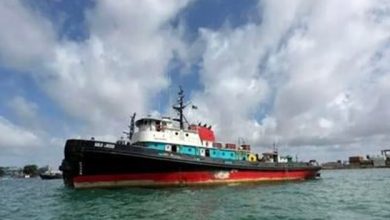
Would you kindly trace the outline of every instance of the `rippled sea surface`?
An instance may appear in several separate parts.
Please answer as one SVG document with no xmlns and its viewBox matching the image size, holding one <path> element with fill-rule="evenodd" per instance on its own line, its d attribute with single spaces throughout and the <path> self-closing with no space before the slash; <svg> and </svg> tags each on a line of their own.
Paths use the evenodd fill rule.
<svg viewBox="0 0 390 220">
<path fill-rule="evenodd" d="M 318 180 L 273 184 L 220 186 L 216 187 L 191 188 L 187 187 L 178 188 L 150 189 L 136 188 L 116 189 L 73 190 L 64 187 L 61 180 L 20 179 L 0 179 L 0 219 L 162 219 L 390 219 L 390 169 L 380 169 L 348 170 L 322 171 L 322 178 Z"/>
</svg>

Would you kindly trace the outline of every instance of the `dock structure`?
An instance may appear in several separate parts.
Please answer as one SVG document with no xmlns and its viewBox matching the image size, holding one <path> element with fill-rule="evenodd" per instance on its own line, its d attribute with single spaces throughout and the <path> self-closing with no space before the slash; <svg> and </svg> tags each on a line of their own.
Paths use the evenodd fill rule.
<svg viewBox="0 0 390 220">
<path fill-rule="evenodd" d="M 381 150 L 381 154 L 386 158 L 386 166 L 390 166 L 390 149 L 383 149 L 385 150 Z"/>
<path fill-rule="evenodd" d="M 381 153 L 380 155 L 376 155 L 356 156 L 350 156 L 347 161 L 345 161 L 341 162 L 341 160 L 328 162 L 322 164 L 322 168 L 325 169 L 352 169 L 373 168 L 390 168 L 390 149 L 385 149 L 380 151 Z"/>
</svg>

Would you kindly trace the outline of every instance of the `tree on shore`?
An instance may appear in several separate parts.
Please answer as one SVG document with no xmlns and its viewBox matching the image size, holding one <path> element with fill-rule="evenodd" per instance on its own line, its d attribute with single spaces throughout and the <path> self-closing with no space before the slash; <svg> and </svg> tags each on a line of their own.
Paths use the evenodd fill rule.
<svg viewBox="0 0 390 220">
<path fill-rule="evenodd" d="M 34 164 L 30 165 L 28 165 L 24 166 L 23 171 L 23 172 L 25 175 L 36 176 L 38 175 L 38 166 Z"/>
<path fill-rule="evenodd" d="M 44 167 L 40 167 L 38 170 L 38 173 L 41 174 L 47 172 L 49 170 L 49 166 L 42 166 Z"/>
</svg>

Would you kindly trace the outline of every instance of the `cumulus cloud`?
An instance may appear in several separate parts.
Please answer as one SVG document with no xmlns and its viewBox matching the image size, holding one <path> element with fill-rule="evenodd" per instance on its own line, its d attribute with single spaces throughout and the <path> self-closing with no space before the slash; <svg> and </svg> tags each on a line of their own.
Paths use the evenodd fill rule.
<svg viewBox="0 0 390 220">
<path fill-rule="evenodd" d="M 28 9 L 19 1 L 2 1 L 0 4 L 0 27 L 1 31 L 0 36 L 0 61 L 4 66 L 15 67 L 21 69 L 28 69 L 34 67 L 38 67 L 43 61 L 51 56 L 52 48 L 55 42 L 55 35 L 51 23 L 33 11 Z"/>
<path fill-rule="evenodd" d="M 150 102 L 154 95 L 168 86 L 169 82 L 165 73 L 166 69 L 175 49 L 180 42 L 179 38 L 174 34 L 174 30 L 167 24 L 185 4 L 171 1 L 163 4 L 158 2 L 152 4 L 145 2 L 140 3 L 131 1 L 116 2 L 112 1 L 103 1 L 87 13 L 87 19 L 90 29 L 90 38 L 83 42 L 66 42 L 59 45 L 55 51 L 56 55 L 50 66 L 49 73 L 45 85 L 48 92 L 70 113 L 95 125 L 103 123 L 105 128 L 112 123 L 123 122 L 131 111 L 146 113 L 151 106 Z"/>
<path fill-rule="evenodd" d="M 232 29 L 224 27 L 220 31 L 200 29 L 200 37 L 205 46 L 202 58 L 200 78 L 204 89 L 193 97 L 204 106 L 201 115 L 215 123 L 224 140 L 239 136 L 247 137 L 252 143 L 261 146 L 271 146 L 273 142 L 290 146 L 347 146 L 371 139 L 372 145 L 378 144 L 378 140 L 383 140 L 383 134 L 390 131 L 388 124 L 382 122 L 389 114 L 389 104 L 384 101 L 390 98 L 388 83 L 390 72 L 388 61 L 390 37 L 388 2 L 358 1 L 323 1 L 319 2 L 303 1 L 287 1 L 283 3 L 263 0 L 258 6 L 264 18 L 260 24 L 252 23 Z"/>
<path fill-rule="evenodd" d="M 11 60 L 32 68 L 40 69 L 32 73 L 41 87 L 69 114 L 89 124 L 86 129 L 92 132 L 98 132 L 102 135 L 107 132 L 117 131 L 129 114 L 134 111 L 145 114 L 151 107 L 151 101 L 158 93 L 169 85 L 169 80 L 166 76 L 166 72 L 169 62 L 173 57 L 176 50 L 182 47 L 179 33 L 169 23 L 187 3 L 187 1 L 145 1 L 141 2 L 127 1 L 98 1 L 96 6 L 86 12 L 86 21 L 90 33 L 89 38 L 83 41 L 56 40 L 54 31 L 49 21 L 44 19 L 16 0 L 14 3 L 2 3 L 3 18 L 1 26 L 2 30 L 0 37 L 2 55 L 4 64 Z M 15 25 L 10 25 L 4 21 L 14 20 Z"/>
<path fill-rule="evenodd" d="M 390 116 L 390 105 L 387 101 L 390 97 L 390 5 L 388 1 L 355 0 L 351 1 L 260 1 L 257 8 L 262 22 L 251 22 L 232 28 L 227 24 L 217 30 L 199 27 L 198 38 L 192 43 L 182 39 L 188 30 L 183 26 L 175 27 L 170 22 L 188 5 L 187 1 L 108 1 L 102 0 L 85 12 L 89 36 L 82 40 L 60 39 L 50 20 L 18 1 L 4 1 L 0 3 L 0 65 L 22 70 L 32 75 L 38 85 L 61 109 L 86 126 L 79 137 L 92 136 L 110 139 L 121 130 L 130 113 L 135 111 L 141 115 L 152 111 L 154 98 L 172 83 L 167 75 L 172 59 L 181 59 L 185 66 L 198 65 L 200 69 L 196 76 L 201 84 L 199 90 L 191 91 L 194 104 L 198 105 L 199 111 L 188 111 L 190 120 L 212 124 L 223 141 L 234 141 L 241 136 L 254 145 L 266 147 L 275 142 L 289 150 L 291 146 L 300 146 L 299 151 L 314 150 L 321 146 L 321 151 L 346 152 L 344 145 L 354 150 L 362 146 L 382 145 L 389 140 L 390 125 L 384 121 Z M 22 118 L 34 118 L 34 111 L 41 108 L 26 100 L 16 97 L 9 102 L 9 107 Z M 2 126 L 8 133 L 21 134 L 31 139 L 43 139 L 48 143 L 58 143 L 61 138 L 51 142 L 49 138 L 39 138 L 37 135 L 2 118 Z M 1 146 L 10 145 L 4 142 Z"/>
<path fill-rule="evenodd" d="M 113 133 L 120 135 L 120 131 L 125 127 L 124 123 L 132 112 L 138 112 L 140 116 L 150 111 L 153 105 L 152 101 L 159 92 L 167 87 L 170 82 L 166 72 L 170 61 L 175 55 L 176 51 L 183 49 L 180 30 L 175 29 L 170 23 L 178 13 L 182 9 L 187 5 L 188 1 L 119 1 L 98 1 L 95 6 L 85 11 L 89 37 L 81 41 L 75 41 L 59 38 L 50 20 L 20 1 L 0 2 L 0 30 L 0 64 L 5 66 L 31 74 L 38 84 L 55 103 L 69 115 L 82 122 L 84 130 L 79 133 L 81 137 L 89 136 L 110 137 L 112 141 Z M 16 109 L 16 114 L 21 117 L 33 118 L 34 107 L 26 100 L 18 97 L 8 102 L 9 109 Z M 13 146 L 21 148 L 22 144 L 28 145 L 29 140 L 41 139 L 36 135 L 13 125 L 8 120 L 3 127 L 10 133 L 21 134 L 27 137 L 24 141 L 17 142 Z M 51 142 L 43 130 L 41 137 L 49 146 Z M 9 146 L 13 139 L 0 144 L 3 147 Z"/>
<path fill-rule="evenodd" d="M 11 111 L 12 111 L 22 124 L 28 127 L 37 127 L 39 126 L 38 113 L 38 105 L 35 103 L 31 101 L 25 99 L 24 97 L 20 96 L 15 96 L 9 100 L 7 104 Z"/>
<path fill-rule="evenodd" d="M 305 20 L 299 22 L 304 28 L 299 27 L 293 30 L 281 49 L 275 52 L 270 59 L 275 59 L 273 65 L 267 64 L 273 68 L 279 64 L 287 66 L 288 70 L 278 70 L 288 75 L 289 80 L 277 89 L 274 108 L 273 117 L 279 119 L 276 132 L 289 139 L 294 145 L 331 143 L 335 140 L 343 140 L 340 144 L 350 141 L 355 142 L 354 137 L 349 136 L 349 130 L 364 125 L 356 123 L 361 119 L 369 117 L 365 112 L 375 106 L 375 97 L 383 92 L 384 87 L 380 86 L 382 80 L 388 73 L 372 81 L 372 76 L 377 75 L 376 71 L 368 69 L 376 65 L 373 61 L 376 54 L 386 50 L 385 46 L 389 41 L 390 33 L 388 27 L 372 17 L 372 12 L 382 5 L 368 1 L 359 1 L 343 6 L 339 2 L 329 1 L 311 5 L 304 14 Z M 377 108 L 378 113 L 389 110 L 386 108 Z M 373 127 L 379 126 L 381 120 L 375 120 Z M 335 126 L 324 126 L 324 120 L 328 125 L 332 124 Z M 295 128 L 293 133 L 290 128 Z"/>
<path fill-rule="evenodd" d="M 34 163 L 40 165 L 49 165 L 55 168 L 58 166 L 61 161 L 65 139 L 61 138 L 52 137 L 41 130 L 27 128 L 23 126 L 13 123 L 2 116 L 0 116 L 0 162 L 3 166 L 12 165 L 18 165 Z"/>
<path fill-rule="evenodd" d="M 17 154 L 23 153 L 23 151 L 28 150 L 28 151 L 35 148 L 42 146 L 42 141 L 39 136 L 32 132 L 23 128 L 12 123 L 0 115 L 0 148 L 3 155 L 8 153 Z"/>
<path fill-rule="evenodd" d="M 257 31 L 254 25 L 248 27 L 234 31 L 229 29 L 221 31 L 221 33 L 207 30 L 201 30 L 201 39 L 206 42 L 206 48 L 202 56 L 203 62 L 203 66 L 199 77 L 205 88 L 203 92 L 194 94 L 194 103 L 200 106 L 198 120 L 207 121 L 215 125 L 216 129 L 225 135 L 231 137 L 235 135 L 239 136 L 244 135 L 243 128 L 236 130 L 241 124 L 244 128 L 245 120 L 253 117 L 260 105 L 265 99 L 269 88 L 263 77 L 258 74 L 258 62 L 257 58 L 262 51 L 256 46 L 242 43 L 252 41 L 256 37 Z"/>
</svg>

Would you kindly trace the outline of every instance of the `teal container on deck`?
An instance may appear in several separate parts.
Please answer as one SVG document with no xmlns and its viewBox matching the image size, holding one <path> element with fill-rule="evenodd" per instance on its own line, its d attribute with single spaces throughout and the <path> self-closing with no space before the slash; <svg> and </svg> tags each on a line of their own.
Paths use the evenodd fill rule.
<svg viewBox="0 0 390 220">
<path fill-rule="evenodd" d="M 193 146 L 179 145 L 181 146 L 177 146 L 177 152 L 181 154 L 195 156 L 201 156 L 200 150 L 208 151 L 209 153 L 209 157 L 214 159 L 235 160 L 239 160 L 246 159 L 247 156 L 246 153 L 242 155 L 241 156 L 242 152 L 238 152 L 236 151 L 223 149 L 209 148 L 199 147 Z M 163 143 L 155 143 L 151 142 L 146 144 L 147 147 L 150 148 L 163 151 L 166 151 L 166 148 L 167 144 Z"/>
<path fill-rule="evenodd" d="M 149 143 L 147 144 L 148 148 L 150 148 L 164 151 L 165 149 L 166 144 L 160 143 Z"/>
<path fill-rule="evenodd" d="M 189 146 L 180 146 L 180 153 L 188 155 L 193 155 L 193 156 L 197 155 L 197 150 L 196 152 L 195 147 Z"/>
<path fill-rule="evenodd" d="M 210 149 L 210 157 L 218 159 L 219 159 L 235 160 L 236 158 L 236 153 L 233 151 L 226 150 L 214 149 Z"/>
</svg>

